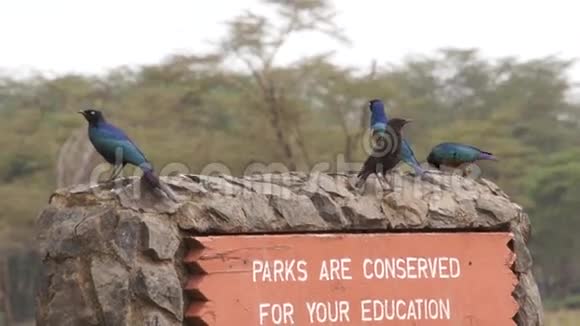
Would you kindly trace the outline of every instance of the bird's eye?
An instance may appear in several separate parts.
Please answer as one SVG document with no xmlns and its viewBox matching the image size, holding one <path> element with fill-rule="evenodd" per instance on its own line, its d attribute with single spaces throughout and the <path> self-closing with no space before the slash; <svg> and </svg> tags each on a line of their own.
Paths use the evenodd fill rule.
<svg viewBox="0 0 580 326">
<path fill-rule="evenodd" d="M 96 113 L 94 111 L 90 111 L 90 114 L 93 115 Z"/>
</svg>

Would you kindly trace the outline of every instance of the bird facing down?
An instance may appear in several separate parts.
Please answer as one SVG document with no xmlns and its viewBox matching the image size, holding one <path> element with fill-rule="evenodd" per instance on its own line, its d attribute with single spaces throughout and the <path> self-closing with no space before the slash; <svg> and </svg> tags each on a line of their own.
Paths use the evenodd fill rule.
<svg viewBox="0 0 580 326">
<path fill-rule="evenodd" d="M 385 112 L 384 103 L 378 99 L 374 99 L 369 102 L 369 110 L 371 111 L 370 126 L 373 133 L 379 132 L 383 132 L 385 129 L 387 124 L 388 118 Z M 401 156 L 402 160 L 408 165 L 413 168 L 416 174 L 421 176 L 425 172 L 422 168 L 417 160 L 411 147 L 408 141 L 404 137 L 402 141 Z"/>
<path fill-rule="evenodd" d="M 402 146 L 402 128 L 411 121 L 399 118 L 395 118 L 388 121 L 383 131 L 378 131 L 372 136 L 375 140 L 372 153 L 369 156 L 364 163 L 362 168 L 357 177 L 356 187 L 358 188 L 362 186 L 370 175 L 374 173 L 378 175 L 380 173 L 384 176 L 388 171 L 392 169 L 401 161 Z"/>
<path fill-rule="evenodd" d="M 456 168 L 466 163 L 471 163 L 480 160 L 498 160 L 492 153 L 486 152 L 472 146 L 458 143 L 447 142 L 439 144 L 433 148 L 427 158 L 428 163 L 439 169 L 443 166 L 446 166 Z"/>
<path fill-rule="evenodd" d="M 101 112 L 97 110 L 87 110 L 77 112 L 82 114 L 88 122 L 88 133 L 90 141 L 96 150 L 106 161 L 114 166 L 109 182 L 118 176 L 126 164 L 129 164 L 140 167 L 144 173 L 144 177 L 153 187 L 159 187 L 159 179 L 154 173 L 153 167 L 140 150 L 121 129 L 107 122 Z"/>
</svg>

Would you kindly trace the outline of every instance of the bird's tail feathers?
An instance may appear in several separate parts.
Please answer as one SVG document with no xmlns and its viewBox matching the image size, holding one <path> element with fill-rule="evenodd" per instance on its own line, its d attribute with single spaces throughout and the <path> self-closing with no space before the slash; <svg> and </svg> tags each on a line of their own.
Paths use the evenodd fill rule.
<svg viewBox="0 0 580 326">
<path fill-rule="evenodd" d="M 156 176 L 153 169 L 144 169 L 143 172 L 144 172 L 143 176 L 143 180 L 147 181 L 153 188 L 160 188 L 160 181 L 158 177 L 159 176 Z"/>
<path fill-rule="evenodd" d="M 142 179 L 149 185 L 154 189 L 157 189 L 163 193 L 169 198 L 175 202 L 178 202 L 179 200 L 177 197 L 169 187 L 161 182 L 158 176 L 154 172 L 153 168 L 143 168 L 143 175 Z"/>
<path fill-rule="evenodd" d="M 416 164 L 410 164 L 411 166 L 414 170 L 416 175 L 419 176 L 423 176 L 423 175 L 425 172 L 423 168 L 420 165 Z"/>
<path fill-rule="evenodd" d="M 479 159 L 482 160 L 491 160 L 496 161 L 498 160 L 496 156 L 489 152 L 484 152 L 482 151 L 479 156 Z"/>
<path fill-rule="evenodd" d="M 410 154 L 412 155 L 403 155 L 402 159 L 405 163 L 411 167 L 412 167 L 415 172 L 416 175 L 421 176 L 424 174 L 424 170 L 414 156 L 414 155 Z"/>
</svg>

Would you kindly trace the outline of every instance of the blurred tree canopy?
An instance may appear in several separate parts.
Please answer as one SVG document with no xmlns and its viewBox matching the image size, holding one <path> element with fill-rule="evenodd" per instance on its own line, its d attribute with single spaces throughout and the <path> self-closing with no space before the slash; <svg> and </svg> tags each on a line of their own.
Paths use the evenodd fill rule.
<svg viewBox="0 0 580 326">
<path fill-rule="evenodd" d="M 376 63 L 364 70 L 335 65 L 329 52 L 284 65 L 276 63 L 276 55 L 289 37 L 309 32 L 321 33 L 341 42 L 348 41 L 333 22 L 333 12 L 327 1 L 291 1 L 269 0 L 268 4 L 276 11 L 275 19 L 248 11 L 229 22 L 229 34 L 221 41 L 215 53 L 173 56 L 161 63 L 137 68 L 120 67 L 104 76 L 68 75 L 50 79 L 41 75 L 23 80 L 4 76 L 0 78 L 0 206 L 0 239 L 31 230 L 36 216 L 55 187 L 56 155 L 64 142 L 74 131 L 85 127 L 85 121 L 75 112 L 88 106 L 102 108 L 107 118 L 125 129 L 158 168 L 172 162 L 186 163 L 192 173 L 199 173 L 208 162 L 223 162 L 235 174 L 241 174 L 251 162 L 281 162 L 292 168 L 306 170 L 319 162 L 335 163 L 338 153 L 358 163 L 365 159 L 360 139 L 367 125 L 366 101 L 371 98 L 383 98 L 389 105 L 389 115 L 414 119 L 415 123 L 406 132 L 422 162 L 431 147 L 442 141 L 466 142 L 490 151 L 500 158 L 499 163 L 482 163 L 485 177 L 492 179 L 527 209 L 534 221 L 533 250 L 536 261 L 538 280 L 545 294 L 555 298 L 580 294 L 580 239 L 577 235 L 580 223 L 580 105 L 568 98 L 574 87 L 567 74 L 572 62 L 553 57 L 524 61 L 514 58 L 486 59 L 475 49 L 443 49 L 432 55 L 410 57 L 400 64 Z M 242 62 L 243 70 L 230 68 L 232 61 Z"/>
</svg>

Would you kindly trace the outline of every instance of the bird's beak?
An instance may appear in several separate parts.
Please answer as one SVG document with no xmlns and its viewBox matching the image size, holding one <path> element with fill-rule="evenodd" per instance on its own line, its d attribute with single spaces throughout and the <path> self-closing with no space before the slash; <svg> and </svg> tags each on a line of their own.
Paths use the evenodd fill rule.
<svg viewBox="0 0 580 326">
<path fill-rule="evenodd" d="M 78 113 L 84 116 L 85 115 L 84 111 L 79 111 L 76 113 Z"/>
<path fill-rule="evenodd" d="M 411 123 L 414 121 L 412 120 L 408 120 L 407 118 L 406 123 L 406 124 Z"/>
</svg>

